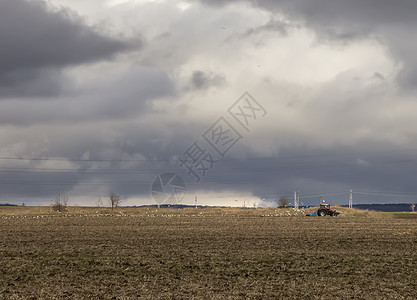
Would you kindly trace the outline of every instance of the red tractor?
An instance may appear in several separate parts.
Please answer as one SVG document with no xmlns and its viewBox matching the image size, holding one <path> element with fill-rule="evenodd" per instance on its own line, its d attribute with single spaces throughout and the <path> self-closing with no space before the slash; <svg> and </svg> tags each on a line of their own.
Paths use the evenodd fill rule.
<svg viewBox="0 0 417 300">
<path fill-rule="evenodd" d="M 331 209 L 329 204 L 323 204 L 325 203 L 321 204 L 320 203 L 320 207 L 317 212 L 318 216 L 325 216 L 327 215 L 336 217 L 340 214 L 335 209 Z"/>
</svg>

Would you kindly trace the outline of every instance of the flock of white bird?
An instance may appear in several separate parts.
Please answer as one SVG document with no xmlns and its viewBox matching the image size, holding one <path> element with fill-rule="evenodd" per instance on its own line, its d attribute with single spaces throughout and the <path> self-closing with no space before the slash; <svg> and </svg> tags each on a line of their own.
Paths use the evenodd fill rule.
<svg viewBox="0 0 417 300">
<path fill-rule="evenodd" d="M 212 217 L 221 216 L 225 217 L 229 216 L 238 217 L 246 217 L 252 215 L 241 214 L 230 214 L 226 213 L 218 214 L 205 214 L 201 212 L 197 214 L 185 214 L 181 213 L 173 214 L 153 213 L 147 212 L 143 214 L 127 214 L 121 213 L 109 214 L 107 213 L 101 214 L 97 212 L 93 214 L 74 214 L 62 213 L 42 215 L 8 215 L 0 217 L 3 219 L 32 219 L 55 218 L 66 218 L 99 217 L 143 217 L 158 218 L 162 218 L 195 217 Z M 305 215 L 306 211 L 302 209 L 300 210 L 288 210 L 284 212 L 279 212 L 277 211 L 273 213 L 254 215 L 252 216 L 269 217 L 284 217 L 301 215 Z"/>
</svg>

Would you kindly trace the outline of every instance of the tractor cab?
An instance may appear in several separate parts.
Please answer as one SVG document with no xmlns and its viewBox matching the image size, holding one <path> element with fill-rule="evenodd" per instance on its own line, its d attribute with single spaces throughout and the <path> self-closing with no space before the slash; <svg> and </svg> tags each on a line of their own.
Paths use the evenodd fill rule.
<svg viewBox="0 0 417 300">
<path fill-rule="evenodd" d="M 320 203 L 320 208 L 323 209 L 329 210 L 330 209 L 330 205 L 328 204 L 322 203 L 321 205 Z"/>
</svg>

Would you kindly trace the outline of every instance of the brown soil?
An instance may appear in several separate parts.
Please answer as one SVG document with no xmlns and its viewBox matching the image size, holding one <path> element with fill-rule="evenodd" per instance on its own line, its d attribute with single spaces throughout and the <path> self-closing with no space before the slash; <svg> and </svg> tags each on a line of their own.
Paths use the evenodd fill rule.
<svg viewBox="0 0 417 300">
<path fill-rule="evenodd" d="M 265 209 L 250 210 L 234 209 L 165 210 L 147 209 L 118 209 L 113 211 L 101 208 L 69 208 L 68 212 L 54 213 L 48 208 L 0 208 L 0 299 L 248 299 L 417 299 L 417 218 L 395 216 L 388 214 L 343 210 L 340 217 L 305 217 L 304 212 L 294 216 L 293 210 Z"/>
</svg>

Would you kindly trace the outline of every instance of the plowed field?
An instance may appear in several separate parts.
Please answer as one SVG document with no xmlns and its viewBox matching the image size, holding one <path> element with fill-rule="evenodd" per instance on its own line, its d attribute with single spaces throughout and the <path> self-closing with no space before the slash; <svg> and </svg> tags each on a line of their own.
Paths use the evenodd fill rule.
<svg viewBox="0 0 417 300">
<path fill-rule="evenodd" d="M 242 299 L 417 299 L 417 220 L 416 215 L 398 216 L 374 213 L 345 213 L 338 217 L 308 217 L 274 209 L 245 210 L 235 209 L 168 210 L 144 209 L 120 209 L 116 212 L 92 208 L 77 212 L 59 213 L 44 212 L 39 208 L 0 208 L 0 298 L 7 299 Z"/>
</svg>

